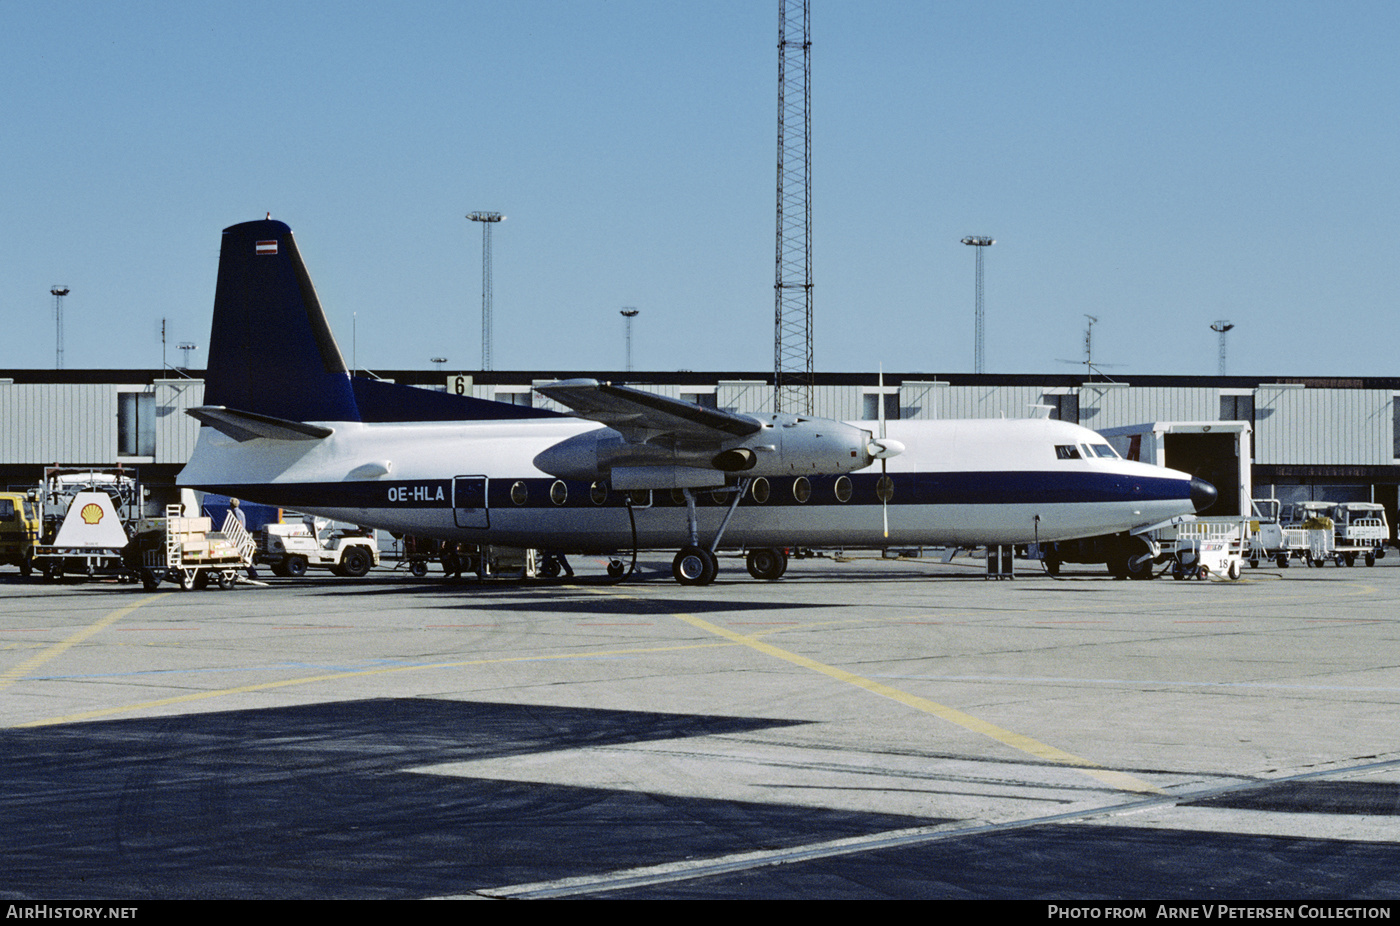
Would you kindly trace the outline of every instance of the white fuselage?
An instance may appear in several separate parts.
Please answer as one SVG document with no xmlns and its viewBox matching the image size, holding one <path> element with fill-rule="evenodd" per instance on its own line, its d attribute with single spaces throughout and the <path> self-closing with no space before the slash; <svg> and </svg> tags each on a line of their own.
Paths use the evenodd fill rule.
<svg viewBox="0 0 1400 926">
<path fill-rule="evenodd" d="M 892 490 L 882 513 L 881 462 L 848 476 L 774 477 L 752 481 L 725 530 L 722 547 L 805 546 L 842 548 L 1042 542 L 1116 533 L 1193 512 L 1188 474 L 1094 453 L 1090 447 L 1107 443 L 1088 429 L 1054 420 L 889 421 L 887 435 L 908 449 L 885 463 Z M 448 540 L 587 552 L 632 549 L 635 534 L 624 496 L 604 481 L 560 480 L 538 469 L 533 462 L 541 452 L 569 438 L 602 427 L 593 421 L 562 419 L 394 424 L 325 422 L 335 433 L 315 441 L 256 439 L 238 442 L 206 426 L 179 483 L 375 528 Z M 686 505 L 679 491 L 633 492 L 636 547 L 672 550 L 688 542 Z M 732 495 L 696 490 L 699 540 L 707 544 L 727 512 Z"/>
</svg>

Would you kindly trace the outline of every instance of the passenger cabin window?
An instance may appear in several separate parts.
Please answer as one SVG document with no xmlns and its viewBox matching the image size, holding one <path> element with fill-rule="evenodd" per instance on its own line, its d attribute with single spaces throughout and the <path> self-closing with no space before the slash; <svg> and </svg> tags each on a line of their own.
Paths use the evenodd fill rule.
<svg viewBox="0 0 1400 926">
<path fill-rule="evenodd" d="M 1056 454 L 1057 458 L 1062 460 L 1081 459 L 1082 455 L 1077 445 L 1056 445 Z"/>
</svg>

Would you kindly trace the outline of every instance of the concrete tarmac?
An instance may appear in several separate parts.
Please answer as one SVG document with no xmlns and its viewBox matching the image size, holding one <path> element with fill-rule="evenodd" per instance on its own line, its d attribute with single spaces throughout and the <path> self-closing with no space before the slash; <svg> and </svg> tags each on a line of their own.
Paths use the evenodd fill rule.
<svg viewBox="0 0 1400 926">
<path fill-rule="evenodd" d="M 715 584 L 691 589 L 669 580 L 669 558 L 644 559 L 643 580 L 609 583 L 599 561 L 575 558 L 575 583 L 418 579 L 382 567 L 361 581 L 317 575 L 225 591 L 146 590 L 107 582 L 47 584 L 0 572 L 1 897 L 10 900 L 209 898 L 641 897 L 1376 900 L 1400 898 L 1400 557 L 1393 553 L 1374 568 L 1248 569 L 1241 581 L 1113 581 L 1100 567 L 988 582 L 976 561 L 797 560 L 779 583 L 750 580 L 740 559 L 724 558 Z"/>
</svg>

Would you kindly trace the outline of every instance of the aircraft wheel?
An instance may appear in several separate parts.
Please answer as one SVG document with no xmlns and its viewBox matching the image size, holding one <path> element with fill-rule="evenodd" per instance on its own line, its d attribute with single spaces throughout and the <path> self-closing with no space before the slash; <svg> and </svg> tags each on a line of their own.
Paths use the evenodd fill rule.
<svg viewBox="0 0 1400 926">
<path fill-rule="evenodd" d="M 344 551 L 340 564 L 341 574 L 351 578 L 362 578 L 370 571 L 372 564 L 370 555 L 361 548 L 353 547 Z"/>
<path fill-rule="evenodd" d="M 607 569 L 607 574 L 610 578 L 619 579 L 623 577 L 627 571 L 627 566 L 621 560 L 614 560 L 609 562 Z"/>
<path fill-rule="evenodd" d="M 428 567 L 426 563 L 421 561 L 412 561 L 409 566 L 409 571 L 412 576 L 419 578 L 425 577 L 428 573 Z"/>
<path fill-rule="evenodd" d="M 144 590 L 151 591 L 157 589 L 164 577 L 164 572 L 151 569 L 143 569 L 141 575 Z"/>
<path fill-rule="evenodd" d="M 558 561 L 552 557 L 546 557 L 540 568 L 540 574 L 547 578 L 555 578 L 559 576 L 562 570 Z"/>
<path fill-rule="evenodd" d="M 1123 545 L 1121 570 L 1126 577 L 1136 580 L 1149 580 L 1155 577 L 1153 560 L 1151 556 L 1151 547 L 1139 538 L 1127 542 Z"/>
<path fill-rule="evenodd" d="M 283 565 L 287 576 L 297 578 L 303 577 L 307 573 L 308 563 L 306 557 L 296 556 L 291 556 L 286 559 Z"/>
<path fill-rule="evenodd" d="M 780 578 L 785 571 L 786 558 L 780 550 L 768 548 L 762 548 L 749 551 L 747 558 L 747 567 L 751 576 L 756 579 L 772 581 Z"/>
<path fill-rule="evenodd" d="M 688 545 L 680 550 L 673 561 L 673 575 L 680 584 L 698 586 L 709 585 L 714 579 L 717 572 L 717 562 L 712 554 L 700 547 L 692 545 Z"/>
<path fill-rule="evenodd" d="M 1061 561 L 1056 557 L 1048 556 L 1043 559 L 1043 564 L 1045 572 L 1051 576 L 1059 576 L 1061 568 Z"/>
</svg>

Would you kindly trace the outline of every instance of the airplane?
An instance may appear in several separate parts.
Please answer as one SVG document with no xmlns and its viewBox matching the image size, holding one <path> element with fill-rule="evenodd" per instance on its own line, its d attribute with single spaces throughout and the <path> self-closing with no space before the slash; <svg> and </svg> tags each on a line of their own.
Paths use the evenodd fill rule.
<svg viewBox="0 0 1400 926">
<path fill-rule="evenodd" d="M 446 541 L 611 556 L 610 575 L 621 577 L 623 551 L 676 550 L 672 576 L 684 585 L 706 585 L 716 578 L 718 549 L 747 550 L 747 569 L 756 579 L 778 579 L 787 568 L 787 549 L 1010 545 L 1107 536 L 1119 566 L 1140 565 L 1151 551 L 1129 533 L 1191 515 L 1215 501 L 1216 488 L 1185 473 L 1119 458 L 1100 435 L 1084 427 L 1051 419 L 840 421 L 803 415 L 729 412 L 595 380 L 565 380 L 535 388 L 571 414 L 459 396 L 350 374 L 288 226 L 269 217 L 223 230 L 203 405 L 187 411 L 201 423 L 194 453 L 178 479 L 180 485 L 366 526 Z"/>
</svg>

